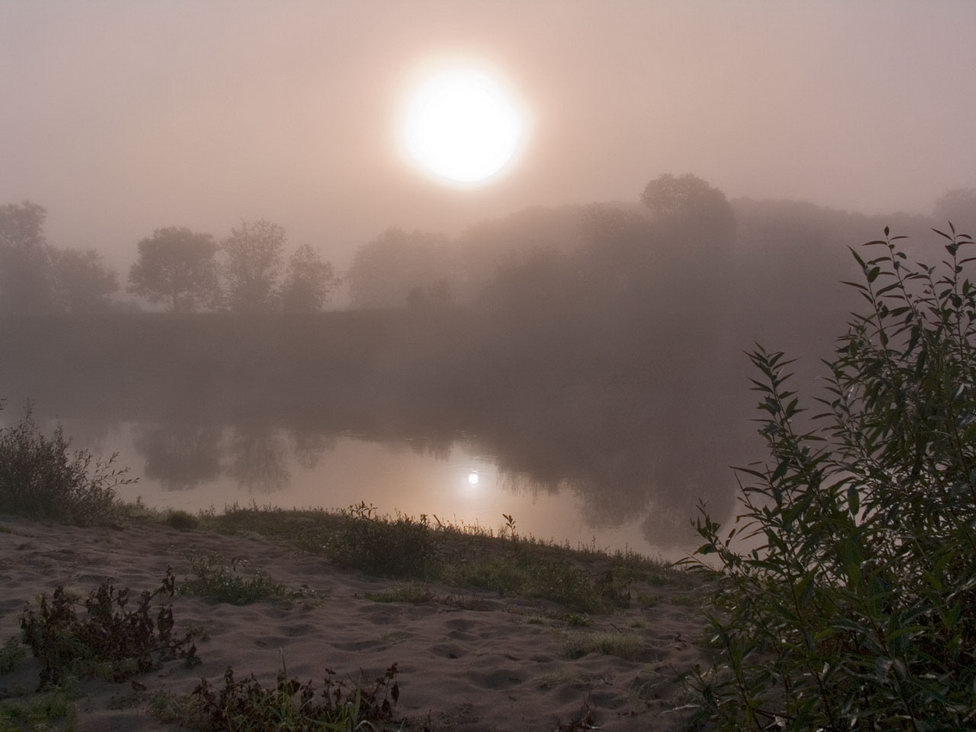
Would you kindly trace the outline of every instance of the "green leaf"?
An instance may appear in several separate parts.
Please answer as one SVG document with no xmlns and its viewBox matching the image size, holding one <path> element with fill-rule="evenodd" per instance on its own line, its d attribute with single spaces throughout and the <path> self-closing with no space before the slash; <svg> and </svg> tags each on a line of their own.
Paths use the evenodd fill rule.
<svg viewBox="0 0 976 732">
<path fill-rule="evenodd" d="M 852 515 L 856 516 L 859 511 L 859 494 L 857 488 L 851 484 L 847 491 L 847 498 L 849 509 Z"/>
</svg>

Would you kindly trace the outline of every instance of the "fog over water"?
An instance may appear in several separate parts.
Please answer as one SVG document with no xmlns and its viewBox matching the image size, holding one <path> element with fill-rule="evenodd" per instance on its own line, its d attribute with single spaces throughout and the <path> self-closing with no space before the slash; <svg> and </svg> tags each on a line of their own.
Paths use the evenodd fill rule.
<svg viewBox="0 0 976 732">
<path fill-rule="evenodd" d="M 18 419 L 29 399 L 41 424 L 61 420 L 78 445 L 119 457 L 141 481 L 125 493 L 161 505 L 196 509 L 236 501 L 340 507 L 366 499 L 381 508 L 497 526 L 504 511 L 541 536 L 679 555 L 693 541 L 687 524 L 700 500 L 723 518 L 733 509 L 733 466 L 761 458 L 744 352 L 756 342 L 797 355 L 796 385 L 808 395 L 857 298 L 839 282 L 859 276 L 847 247 L 880 237 L 886 225 L 916 252 L 935 251 L 930 227 L 976 228 L 976 145 L 973 141 L 976 4 L 965 2 L 409 2 L 5 2 L 0 8 L 0 368 L 5 423 Z M 438 70 L 458 68 L 465 88 L 421 105 L 484 109 L 457 121 L 419 117 L 433 143 L 404 144 L 411 90 Z M 494 161 L 473 156 L 501 146 L 501 131 L 515 154 Z M 411 157 L 441 143 L 439 168 Z"/>
</svg>

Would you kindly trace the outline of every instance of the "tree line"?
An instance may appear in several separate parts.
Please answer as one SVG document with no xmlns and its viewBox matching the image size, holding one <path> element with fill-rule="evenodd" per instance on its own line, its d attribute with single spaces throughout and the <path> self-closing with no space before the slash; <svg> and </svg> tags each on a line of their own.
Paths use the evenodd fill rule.
<svg viewBox="0 0 976 732">
<path fill-rule="evenodd" d="M 222 240 L 182 227 L 164 227 L 138 242 L 138 258 L 128 273 L 127 291 L 174 312 L 191 312 L 203 309 L 253 313 L 278 311 L 295 313 L 320 311 L 340 281 L 332 265 L 308 244 L 297 247 L 286 256 L 287 236 L 284 227 L 262 219 L 254 222 L 244 220 Z M 120 307 L 115 298 L 121 289 L 119 276 L 94 249 L 60 248 L 48 244 L 44 231 L 46 212 L 43 206 L 28 201 L 0 206 L 0 314 L 10 315 L 107 312 Z"/>
<path fill-rule="evenodd" d="M 391 228 L 359 247 L 344 278 L 352 309 L 443 309 L 452 305 L 476 304 L 495 310 L 563 308 L 567 303 L 587 302 L 589 308 L 630 298 L 643 307 L 659 308 L 682 300 L 687 280 L 734 280 L 742 302 L 762 291 L 767 298 L 777 288 L 787 294 L 809 286 L 811 267 L 831 282 L 846 263 L 846 245 L 872 234 L 879 219 L 788 201 L 727 200 L 725 194 L 697 176 L 664 174 L 648 182 L 637 202 L 524 209 L 504 218 L 480 222 L 453 239 L 438 233 Z M 265 220 L 243 221 L 222 240 L 182 227 L 164 227 L 138 242 L 138 259 L 128 274 L 127 291 L 174 313 L 202 310 L 312 312 L 322 309 L 341 281 L 333 267 L 312 246 L 300 246 L 286 257 L 287 237 L 283 227 Z M 34 203 L 0 205 L 0 313 L 99 312 L 119 307 L 120 277 L 95 250 L 50 247 L 44 237 L 45 208 Z M 967 227 L 976 223 L 976 189 L 953 189 L 937 200 L 930 221 L 943 226 L 947 219 Z M 914 217 L 898 215 L 884 218 L 894 225 Z"/>
<path fill-rule="evenodd" d="M 695 175 L 664 174 L 648 182 L 637 201 L 527 208 L 503 218 L 479 222 L 452 239 L 436 232 L 390 228 L 359 247 L 345 277 L 351 308 L 383 309 L 430 305 L 471 304 L 503 308 L 517 303 L 543 308 L 552 298 L 572 301 L 605 296 L 618 299 L 631 291 L 646 300 L 654 291 L 687 290 L 687 277 L 701 284 L 703 277 L 739 281 L 739 293 L 745 300 L 759 292 L 779 288 L 787 295 L 798 286 L 809 289 L 815 271 L 830 283 L 847 269 L 846 247 L 872 235 L 885 224 L 926 230 L 950 220 L 959 227 L 976 228 L 976 189 L 952 189 L 937 200 L 930 217 L 896 214 L 880 217 L 833 210 L 800 201 L 728 199 L 722 191 Z"/>
</svg>

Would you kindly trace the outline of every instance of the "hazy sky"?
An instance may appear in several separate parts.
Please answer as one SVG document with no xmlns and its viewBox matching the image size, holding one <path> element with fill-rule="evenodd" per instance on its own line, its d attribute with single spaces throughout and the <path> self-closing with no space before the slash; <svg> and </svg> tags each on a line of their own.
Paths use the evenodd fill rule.
<svg viewBox="0 0 976 732">
<path fill-rule="evenodd" d="M 636 198 L 648 180 L 664 172 L 694 172 L 731 196 L 800 198 L 835 207 L 876 212 L 927 211 L 946 188 L 976 185 L 976 1 L 848 2 L 541 1 L 332 1 L 0 0 L 0 204 L 30 199 L 49 208 L 48 238 L 59 246 L 98 247 L 122 268 L 132 262 L 136 242 L 159 226 L 184 225 L 222 237 L 241 218 L 266 218 L 286 226 L 293 244 L 312 243 L 343 267 L 353 249 L 389 225 L 456 231 L 470 223 L 532 205 Z M 483 188 L 460 190 L 432 182 L 404 164 L 396 148 L 396 122 L 406 79 L 425 60 L 459 54 L 484 59 L 502 71 L 534 117 L 533 133 L 517 166 L 505 177 Z"/>
</svg>

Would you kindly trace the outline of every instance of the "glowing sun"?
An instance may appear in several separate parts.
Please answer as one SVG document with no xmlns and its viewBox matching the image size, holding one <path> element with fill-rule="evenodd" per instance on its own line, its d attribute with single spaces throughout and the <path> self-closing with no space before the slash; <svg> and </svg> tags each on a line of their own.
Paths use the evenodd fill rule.
<svg viewBox="0 0 976 732">
<path fill-rule="evenodd" d="M 510 168 L 522 144 L 526 129 L 525 117 L 514 98 L 499 77 L 484 68 L 472 66 L 455 66 L 430 72 L 417 83 L 408 97 L 401 125 L 401 146 L 407 157 L 424 171 L 438 179 L 457 184 L 475 184 L 487 181 Z"/>
</svg>

